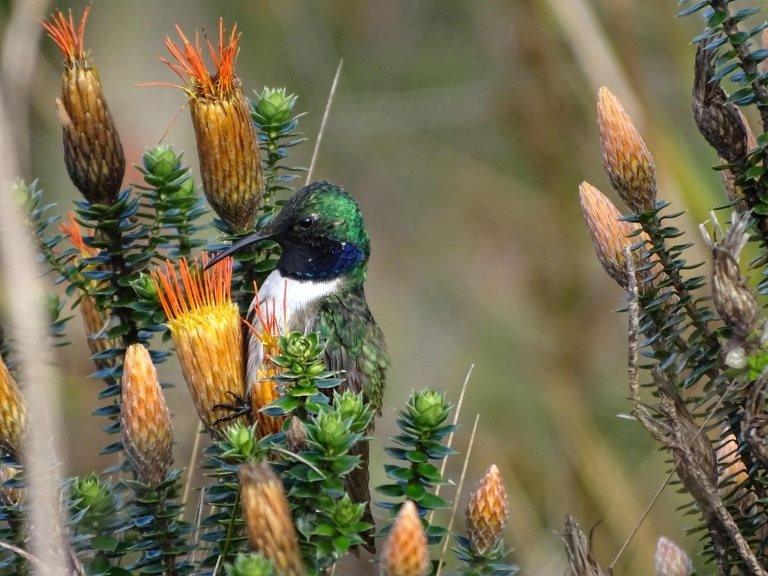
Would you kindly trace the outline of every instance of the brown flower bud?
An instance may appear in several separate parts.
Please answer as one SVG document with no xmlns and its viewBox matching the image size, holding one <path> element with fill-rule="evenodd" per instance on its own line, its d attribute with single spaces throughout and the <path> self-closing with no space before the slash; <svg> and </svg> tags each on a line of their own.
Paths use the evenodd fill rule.
<svg viewBox="0 0 768 576">
<path fill-rule="evenodd" d="M 304 569 L 299 550 L 297 536 L 282 484 L 267 463 L 250 462 L 240 466 L 239 471 L 242 513 L 249 542 L 252 549 L 274 563 L 277 573 L 287 576 L 303 576 Z"/>
<path fill-rule="evenodd" d="M 596 188 L 584 181 L 579 188 L 579 197 L 582 210 L 599 260 L 608 274 L 624 288 L 628 286 L 625 256 L 625 247 L 631 247 L 648 241 L 648 236 L 640 230 L 639 225 L 620 220 L 622 215 L 610 200 Z M 650 258 L 643 247 L 633 251 L 639 288 L 648 287 L 660 269 L 654 257 L 654 266 L 649 266 Z"/>
<path fill-rule="evenodd" d="M 644 141 L 617 97 L 606 88 L 601 87 L 598 94 L 597 110 L 602 152 L 603 165 L 612 185 L 625 203 L 635 213 L 647 212 L 654 208 L 657 190 L 655 168 L 653 159 Z"/>
<path fill-rule="evenodd" d="M 10 454 L 15 458 L 19 457 L 23 432 L 25 428 L 27 415 L 26 407 L 20 390 L 3 359 L 0 356 L 0 448 Z"/>
<path fill-rule="evenodd" d="M 225 407 L 245 399 L 244 364 L 240 315 L 237 306 L 231 299 L 232 258 L 224 259 L 208 270 L 201 271 L 207 261 L 204 257 L 202 263 L 196 261 L 192 269 L 183 258 L 177 271 L 167 262 L 164 270 L 158 267 L 152 274 L 161 304 L 164 309 L 182 371 L 201 420 L 214 435 L 218 435 L 221 429 L 243 419 L 229 419 L 234 409 Z"/>
<path fill-rule="evenodd" d="M 185 89 L 189 96 L 189 104 L 197 143 L 203 187 L 208 201 L 218 215 L 237 231 L 252 229 L 260 203 L 264 185 L 256 128 L 251 120 L 249 104 L 243 94 L 234 67 L 238 51 L 239 35 L 235 24 L 227 39 L 222 20 L 219 21 L 219 47 L 209 49 L 216 69 L 212 73 L 205 64 L 199 44 L 192 44 L 177 26 L 182 48 L 167 37 L 165 43 L 175 62 L 165 61 L 182 79 L 187 85 Z"/>
<path fill-rule="evenodd" d="M 700 132 L 717 153 L 729 163 L 736 162 L 744 158 L 749 150 L 750 138 L 751 131 L 742 113 L 735 104 L 727 102 L 727 95 L 718 82 L 713 82 L 715 52 L 700 44 L 697 50 L 695 65 L 695 74 L 693 92 L 693 111 L 695 120 Z M 754 135 L 750 139 L 754 141 Z"/>
<path fill-rule="evenodd" d="M 307 439 L 307 433 L 304 425 L 299 418 L 294 416 L 291 419 L 290 425 L 286 434 L 286 446 L 293 452 L 298 452 L 302 450 L 306 447 Z"/>
<path fill-rule="evenodd" d="M 384 546 L 381 559 L 382 576 L 426 576 L 430 570 L 430 556 L 425 532 L 417 509 L 413 502 L 406 500 L 400 510 Z"/>
<path fill-rule="evenodd" d="M 11 507 L 20 505 L 26 500 L 27 494 L 26 488 L 6 484 L 21 474 L 21 468 L 5 463 L 0 463 L 0 501 L 3 505 Z"/>
<path fill-rule="evenodd" d="M 741 251 L 750 238 L 747 232 L 750 218 L 749 213 L 734 214 L 732 224 L 721 241 L 713 240 L 706 233 L 705 238 L 712 249 L 713 260 L 712 273 L 712 294 L 715 307 L 721 318 L 733 331 L 735 336 L 742 339 L 749 335 L 756 328 L 759 307 L 754 293 L 740 272 L 739 265 L 739 258 Z"/>
<path fill-rule="evenodd" d="M 720 469 L 718 481 L 720 485 L 731 481 L 737 485 L 743 484 L 748 478 L 746 468 L 742 459 L 739 453 L 738 443 L 734 434 L 728 433 L 722 443 L 716 451 L 716 455 Z"/>
<path fill-rule="evenodd" d="M 656 576 L 689 576 L 693 571 L 693 565 L 690 559 L 683 550 L 670 540 L 662 536 L 658 541 L 654 556 L 654 567 Z"/>
<path fill-rule="evenodd" d="M 171 416 L 157 378 L 157 374 L 148 350 L 142 344 L 135 344 L 128 347 L 125 356 L 122 379 L 121 412 L 123 445 L 139 479 L 146 484 L 154 485 L 163 481 L 172 462 L 172 452 L 173 438 Z"/>
<path fill-rule="evenodd" d="M 90 6 L 84 12 L 79 24 L 75 26 L 71 11 L 68 18 L 61 12 L 55 13 L 43 26 L 48 34 L 60 49 L 64 57 L 65 68 L 62 78 L 62 91 L 57 103 L 59 118 L 62 126 L 66 168 L 73 183 L 89 202 L 110 205 L 117 197 L 125 173 L 125 158 L 119 136 L 104 96 L 98 73 L 84 49 L 84 34 Z"/>
<path fill-rule="evenodd" d="M 492 465 L 470 495 L 466 511 L 466 524 L 469 541 L 474 552 L 482 556 L 493 550 L 502 538 L 509 511 L 507 493 L 500 472 L 496 466 Z"/>
</svg>

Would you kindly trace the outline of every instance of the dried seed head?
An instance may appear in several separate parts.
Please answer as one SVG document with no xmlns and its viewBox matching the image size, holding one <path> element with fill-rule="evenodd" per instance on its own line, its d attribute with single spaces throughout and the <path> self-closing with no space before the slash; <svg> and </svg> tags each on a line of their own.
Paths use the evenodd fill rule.
<svg viewBox="0 0 768 576">
<path fill-rule="evenodd" d="M 739 267 L 739 258 L 741 251 L 748 241 L 749 237 L 747 230 L 750 218 L 749 213 L 734 214 L 732 224 L 721 241 L 710 239 L 708 235 L 705 237 L 712 249 L 713 258 L 712 275 L 712 292 L 714 305 L 721 318 L 733 331 L 736 337 L 743 339 L 756 329 L 759 309 L 755 294 L 747 284 L 746 278 L 741 275 Z"/>
<path fill-rule="evenodd" d="M 125 157 L 118 133 L 108 107 L 97 71 L 88 57 L 84 47 L 84 34 L 90 7 L 87 7 L 77 27 L 76 27 L 70 10 L 68 18 L 61 12 L 55 12 L 43 26 L 49 36 L 58 46 L 64 57 L 65 68 L 62 78 L 61 98 L 57 100 L 59 119 L 62 126 L 66 168 L 73 183 L 89 202 L 110 205 L 117 197 L 125 173 Z"/>
<path fill-rule="evenodd" d="M 655 576 L 689 576 L 693 571 L 693 565 L 690 559 L 683 550 L 670 540 L 662 536 L 658 541 L 655 552 L 654 559 Z"/>
<path fill-rule="evenodd" d="M 236 24 L 227 37 L 224 29 L 223 20 L 219 20 L 219 46 L 208 43 L 210 57 L 214 65 L 213 73 L 206 66 L 198 38 L 192 43 L 177 25 L 177 31 L 181 40 L 181 47 L 168 37 L 165 43 L 174 61 L 163 60 L 185 83 L 184 89 L 188 96 L 199 155 L 201 176 L 206 197 L 217 214 L 238 232 L 252 228 L 264 188 L 256 129 L 251 119 L 249 104 L 243 94 L 234 67 L 239 48 L 239 35 Z"/>
<path fill-rule="evenodd" d="M 417 509 L 413 502 L 407 500 L 401 508 L 393 525 L 382 552 L 381 563 L 383 576 L 426 576 L 430 570 L 430 556 L 425 532 Z"/>
<path fill-rule="evenodd" d="M 297 536 L 281 481 L 266 463 L 249 462 L 240 466 L 239 471 L 242 513 L 249 542 L 252 549 L 274 563 L 277 573 L 287 576 L 303 576 L 304 569 L 299 550 Z"/>
<path fill-rule="evenodd" d="M 231 411 L 220 405 L 231 405 L 245 395 L 241 323 L 237 306 L 231 299 L 232 259 L 228 257 L 207 270 L 202 271 L 207 260 L 205 256 L 201 262 L 195 261 L 192 269 L 183 258 L 177 271 L 167 261 L 164 272 L 159 266 L 152 274 L 160 301 L 165 312 L 183 373 L 199 415 L 206 427 L 218 436 L 224 426 L 245 421 L 241 418 L 213 425 L 221 418 L 231 415 Z"/>
<path fill-rule="evenodd" d="M 102 336 L 108 321 L 106 315 L 101 312 L 97 307 L 93 298 L 87 295 L 82 297 L 80 304 L 80 312 L 83 319 L 87 342 L 89 348 L 92 355 L 100 354 L 117 346 L 119 340 L 115 339 L 107 339 Z M 115 358 L 109 358 L 107 359 L 94 359 L 94 362 L 99 369 L 109 368 L 115 366 Z"/>
<path fill-rule="evenodd" d="M 628 287 L 626 265 L 625 248 L 648 242 L 648 236 L 640 230 L 639 225 L 621 220 L 621 214 L 611 201 L 596 188 L 584 181 L 579 188 L 579 197 L 582 210 L 599 260 L 608 274 L 625 289 Z M 649 287 L 659 270 L 658 262 L 654 262 L 653 266 L 649 265 L 650 259 L 643 247 L 633 251 L 639 290 Z"/>
<path fill-rule="evenodd" d="M 727 102 L 727 95 L 718 82 L 713 82 L 715 52 L 700 44 L 697 50 L 695 65 L 695 73 L 693 93 L 693 109 L 695 121 L 702 135 L 721 157 L 730 163 L 742 160 L 749 150 L 750 135 L 751 131 L 743 115 L 735 104 Z M 754 142 L 754 134 L 750 137 Z"/>
<path fill-rule="evenodd" d="M 299 418 L 294 416 L 291 419 L 290 425 L 286 434 L 286 443 L 288 448 L 293 452 L 299 452 L 307 447 L 307 433 L 304 425 Z"/>
<path fill-rule="evenodd" d="M 260 356 L 262 360 L 256 368 L 255 379 L 251 373 L 246 376 L 253 380 L 246 383 L 254 418 L 258 425 L 257 430 L 260 435 L 274 434 L 280 431 L 284 421 L 283 417 L 274 417 L 265 414 L 261 411 L 279 397 L 277 378 L 283 368 L 271 361 L 271 357 L 280 353 L 279 341 L 280 333 L 276 314 L 274 301 L 265 303 L 260 302 L 258 298 L 254 298 L 249 315 L 253 315 L 258 321 L 258 329 L 249 326 L 251 331 L 249 343 L 249 348 L 260 344 L 262 351 Z"/>
<path fill-rule="evenodd" d="M 171 416 L 157 378 L 157 374 L 148 350 L 142 344 L 132 344 L 126 351 L 122 378 L 121 411 L 123 445 L 139 479 L 146 484 L 155 485 L 163 481 L 172 462 L 172 452 L 173 438 Z"/>
<path fill-rule="evenodd" d="M 501 540 L 509 512 L 507 493 L 500 472 L 496 466 L 492 465 L 470 495 L 466 511 L 466 524 L 469 540 L 475 553 L 482 556 L 492 551 Z"/>
<path fill-rule="evenodd" d="M 15 458 L 19 457 L 22 437 L 25 428 L 27 414 L 25 404 L 20 390 L 3 359 L 0 356 L 0 448 L 10 454 Z"/>
<path fill-rule="evenodd" d="M 5 463 L 0 463 L 0 503 L 6 506 L 13 507 L 21 505 L 26 500 L 27 494 L 27 489 L 18 485 L 18 477 L 21 473 L 21 468 Z"/>
<path fill-rule="evenodd" d="M 718 481 L 720 485 L 730 481 L 736 484 L 737 486 L 742 484 L 749 478 L 742 458 L 740 457 L 738 443 L 734 434 L 729 433 L 716 452 L 716 456 L 719 464 L 720 470 Z"/>
<path fill-rule="evenodd" d="M 644 141 L 616 96 L 603 86 L 599 91 L 597 109 L 601 143 L 603 164 L 611 183 L 622 199 L 633 212 L 640 213 L 652 210 L 655 204 L 657 191 L 655 167 L 652 157 Z"/>
</svg>

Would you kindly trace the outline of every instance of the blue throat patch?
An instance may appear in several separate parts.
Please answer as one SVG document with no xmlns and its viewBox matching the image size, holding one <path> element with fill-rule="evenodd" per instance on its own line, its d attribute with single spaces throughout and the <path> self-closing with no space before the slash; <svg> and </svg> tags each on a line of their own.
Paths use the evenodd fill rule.
<svg viewBox="0 0 768 576">
<path fill-rule="evenodd" d="M 365 260 L 365 254 L 359 247 L 350 243 L 342 243 L 325 238 L 321 240 L 317 239 L 308 245 L 301 245 L 285 246 L 277 267 L 283 276 L 299 280 L 328 281 L 342 276 L 360 264 Z"/>
</svg>

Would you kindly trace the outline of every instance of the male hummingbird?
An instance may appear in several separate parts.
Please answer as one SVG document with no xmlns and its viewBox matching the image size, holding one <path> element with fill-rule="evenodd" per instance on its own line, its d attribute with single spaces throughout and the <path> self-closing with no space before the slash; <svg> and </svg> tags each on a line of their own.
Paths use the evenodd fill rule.
<svg viewBox="0 0 768 576">
<path fill-rule="evenodd" d="M 329 182 L 319 181 L 302 188 L 287 201 L 277 216 L 262 229 L 236 243 L 213 259 L 210 266 L 223 257 L 247 248 L 265 239 L 275 240 L 281 248 L 281 255 L 273 272 L 267 277 L 250 307 L 249 320 L 257 329 L 259 322 L 254 310 L 259 306 L 272 305 L 288 331 L 318 332 L 326 343 L 325 354 L 328 370 L 343 371 L 344 382 L 341 386 L 363 394 L 364 400 L 380 413 L 389 359 L 383 334 L 369 309 L 364 290 L 370 247 L 369 236 L 358 204 L 344 189 Z M 350 475 L 348 485 L 351 495 L 357 502 L 370 502 L 368 463 L 369 451 L 368 442 L 361 442 L 355 449 L 362 459 L 362 465 Z M 263 349 L 258 337 L 249 336 L 246 381 L 249 387 L 256 381 L 258 368 L 263 358 Z M 366 520 L 372 521 L 369 505 Z"/>
</svg>

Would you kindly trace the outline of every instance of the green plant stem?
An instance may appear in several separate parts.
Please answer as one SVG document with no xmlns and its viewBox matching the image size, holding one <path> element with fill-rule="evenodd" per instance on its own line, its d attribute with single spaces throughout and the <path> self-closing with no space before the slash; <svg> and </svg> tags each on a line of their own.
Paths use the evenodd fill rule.
<svg viewBox="0 0 768 576">
<path fill-rule="evenodd" d="M 241 489 L 239 482 L 236 494 L 235 502 L 233 505 L 228 525 L 224 543 L 220 553 L 220 557 L 222 562 L 226 561 L 233 534 L 235 522 L 239 508 L 240 494 Z"/>
<path fill-rule="evenodd" d="M 110 277 L 110 281 L 119 301 L 126 301 L 134 298 L 135 296 L 130 286 L 125 283 L 120 282 L 120 278 L 128 278 L 130 272 L 123 256 L 122 235 L 118 229 L 110 228 L 107 232 L 107 236 L 110 246 L 110 266 L 113 272 Z M 138 328 L 131 316 L 130 310 L 122 305 L 117 305 L 114 309 L 122 324 L 129 326 L 129 331 L 122 336 L 123 343 L 126 348 L 130 345 L 139 341 L 138 334 Z"/>
</svg>

